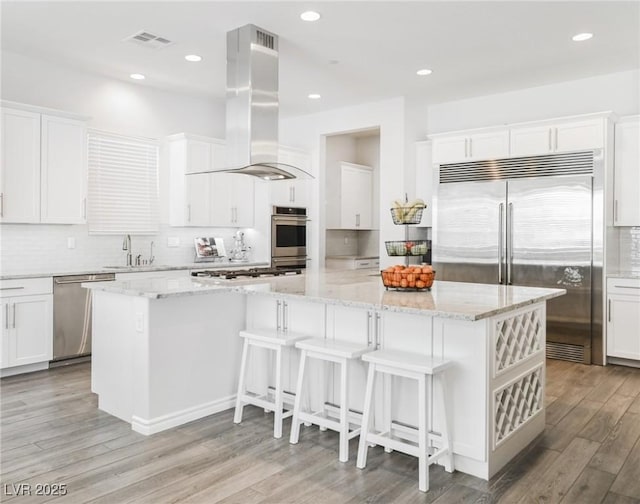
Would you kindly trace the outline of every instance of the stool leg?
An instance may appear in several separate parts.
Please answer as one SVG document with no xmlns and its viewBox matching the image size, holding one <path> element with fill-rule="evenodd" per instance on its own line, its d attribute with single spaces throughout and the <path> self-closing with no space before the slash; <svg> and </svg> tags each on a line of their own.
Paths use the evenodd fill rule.
<svg viewBox="0 0 640 504">
<path fill-rule="evenodd" d="M 246 366 L 248 355 L 248 348 L 249 344 L 247 338 L 244 338 L 243 350 L 242 353 L 238 387 L 234 417 L 234 423 L 239 423 L 242 421 L 243 409 L 244 405 L 242 399 L 246 392 L 245 387 L 245 382 Z"/>
<path fill-rule="evenodd" d="M 323 360 L 318 363 L 320 367 L 320 377 L 319 381 L 320 391 L 320 409 L 322 413 L 322 418 L 327 418 L 326 406 L 327 388 L 327 366 L 331 365 L 326 361 Z M 319 431 L 326 431 L 328 427 L 324 426 L 319 426 Z"/>
<path fill-rule="evenodd" d="M 450 473 L 454 472 L 454 467 L 451 435 L 449 427 L 449 417 L 446 406 L 446 390 L 445 377 L 441 374 L 437 374 L 436 379 L 440 394 L 440 400 L 441 422 L 442 423 L 441 432 L 442 440 L 447 452 L 444 458 L 444 462 L 445 470 Z"/>
<path fill-rule="evenodd" d="M 371 420 L 371 414 L 373 390 L 375 375 L 375 363 L 369 363 L 368 373 L 365 392 L 363 412 L 361 428 L 359 440 L 357 462 L 356 466 L 360 469 L 363 469 L 366 465 L 367 453 L 368 447 L 367 440 L 367 436 L 370 430 Z"/>
<path fill-rule="evenodd" d="M 282 347 L 278 346 L 275 351 L 276 352 L 275 383 L 275 396 L 274 401 L 275 405 L 274 418 L 274 438 L 278 439 L 282 437 L 283 409 L 282 371 Z"/>
<path fill-rule="evenodd" d="M 341 363 L 341 388 L 340 427 L 339 454 L 339 462 L 347 462 L 349 457 L 349 429 L 348 414 L 349 410 L 348 397 L 348 363 L 347 359 L 342 359 Z"/>
<path fill-rule="evenodd" d="M 390 439 L 392 436 L 392 419 L 391 415 L 392 407 L 392 400 L 391 393 L 393 386 L 393 375 L 385 375 L 383 379 L 383 385 L 384 405 L 385 403 L 383 417 L 385 426 L 388 430 Z M 386 453 L 390 453 L 393 451 L 391 447 L 385 446 L 384 450 Z"/>
<path fill-rule="evenodd" d="M 419 475 L 419 491 L 426 492 L 429 488 L 429 466 L 427 448 L 427 433 L 426 410 L 426 376 L 423 375 L 418 378 L 418 435 L 419 465 L 418 469 Z"/>
<path fill-rule="evenodd" d="M 291 426 L 290 439 L 290 444 L 297 444 L 299 439 L 300 425 L 299 417 L 301 400 L 302 400 L 302 393 L 304 378 L 305 366 L 307 354 L 306 350 L 302 350 L 300 359 L 300 363 L 297 383 L 296 388 L 296 394 L 294 403 L 294 407 Z"/>
</svg>

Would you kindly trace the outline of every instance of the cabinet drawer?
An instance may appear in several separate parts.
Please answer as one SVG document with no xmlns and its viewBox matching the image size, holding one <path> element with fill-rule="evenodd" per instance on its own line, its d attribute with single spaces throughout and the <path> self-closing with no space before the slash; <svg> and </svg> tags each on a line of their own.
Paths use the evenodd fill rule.
<svg viewBox="0 0 640 504">
<path fill-rule="evenodd" d="M 39 294 L 51 294 L 53 291 L 53 284 L 52 277 L 43 277 L 41 278 L 13 279 L 0 281 L 0 298 Z"/>
<path fill-rule="evenodd" d="M 607 278 L 607 294 L 615 294 L 634 295 L 640 297 L 640 278 Z"/>
</svg>

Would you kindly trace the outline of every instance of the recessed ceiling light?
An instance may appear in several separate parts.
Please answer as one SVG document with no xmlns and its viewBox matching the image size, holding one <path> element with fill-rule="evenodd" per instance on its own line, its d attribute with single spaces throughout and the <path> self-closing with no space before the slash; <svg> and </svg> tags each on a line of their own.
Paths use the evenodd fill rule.
<svg viewBox="0 0 640 504">
<path fill-rule="evenodd" d="M 572 39 L 574 41 L 585 41 L 590 39 L 594 36 L 592 35 L 594 34 L 586 32 L 584 33 L 580 33 L 573 36 Z"/>
<path fill-rule="evenodd" d="M 135 80 L 144 80 L 145 78 L 146 77 L 142 74 L 136 73 L 132 73 L 134 74 L 130 74 L 130 78 L 134 79 Z"/>
<path fill-rule="evenodd" d="M 311 22 L 319 20 L 321 16 L 318 12 L 312 11 L 307 11 L 300 14 L 300 18 L 305 21 Z"/>
<path fill-rule="evenodd" d="M 202 59 L 202 57 L 198 55 L 192 54 L 185 56 L 185 60 L 189 61 L 190 62 L 200 62 Z"/>
<path fill-rule="evenodd" d="M 308 97 L 309 99 L 313 99 L 316 100 L 321 98 L 321 96 L 320 94 L 312 93 L 313 94 L 309 94 Z"/>
<path fill-rule="evenodd" d="M 430 69 L 421 69 L 416 72 L 418 74 L 416 75 L 423 76 L 430 75 L 432 72 L 432 70 Z"/>
</svg>

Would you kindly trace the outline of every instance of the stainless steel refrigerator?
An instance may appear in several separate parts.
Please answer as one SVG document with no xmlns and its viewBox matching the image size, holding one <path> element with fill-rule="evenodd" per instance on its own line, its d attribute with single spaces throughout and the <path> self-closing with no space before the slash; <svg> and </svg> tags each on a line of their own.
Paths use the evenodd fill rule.
<svg viewBox="0 0 640 504">
<path fill-rule="evenodd" d="M 602 361 L 601 303 L 601 240 L 602 208 L 601 153 L 592 151 L 583 152 L 441 165 L 438 172 L 439 181 L 434 201 L 433 262 L 439 280 L 527 286 L 565 288 L 568 294 L 547 303 L 547 356 L 587 363 Z"/>
</svg>

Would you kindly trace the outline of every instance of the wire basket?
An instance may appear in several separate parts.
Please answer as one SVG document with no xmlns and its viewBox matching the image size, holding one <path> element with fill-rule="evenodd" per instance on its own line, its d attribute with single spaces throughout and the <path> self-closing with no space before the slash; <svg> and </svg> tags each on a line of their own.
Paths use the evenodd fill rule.
<svg viewBox="0 0 640 504">
<path fill-rule="evenodd" d="M 381 271 L 381 276 L 383 284 L 387 289 L 400 290 L 430 290 L 433 284 L 435 277 L 435 271 L 427 271 L 417 267 L 408 267 L 399 271 L 393 271 L 385 270 Z"/>
<path fill-rule="evenodd" d="M 389 256 L 419 256 L 426 255 L 428 251 L 428 244 L 427 240 L 404 240 L 402 241 L 385 241 L 386 250 Z"/>
<path fill-rule="evenodd" d="M 425 207 L 395 207 L 390 209 L 393 221 L 393 223 L 397 225 L 412 224 L 419 224 L 421 221 L 423 212 Z"/>
</svg>

